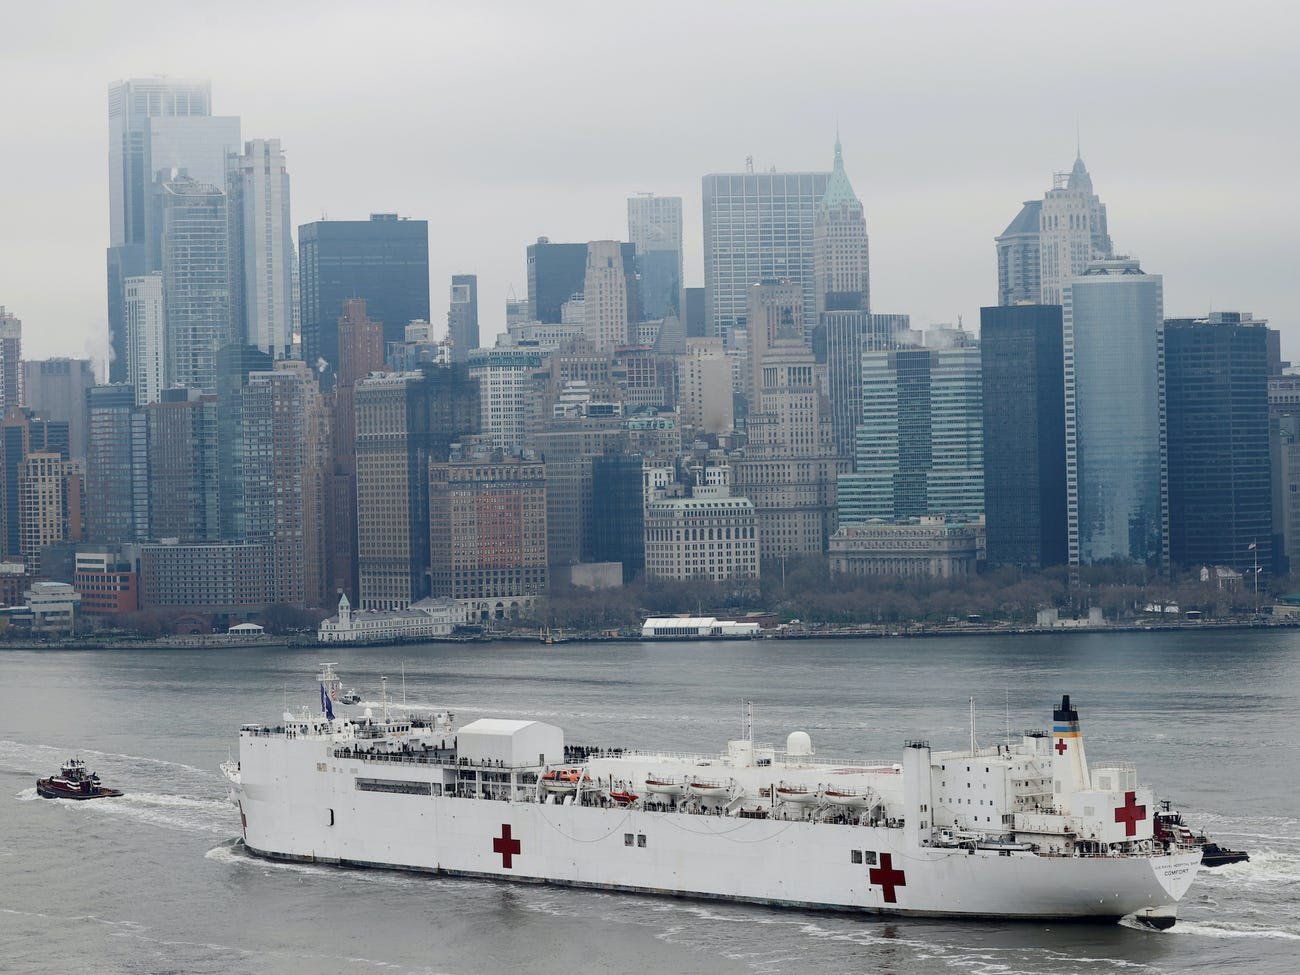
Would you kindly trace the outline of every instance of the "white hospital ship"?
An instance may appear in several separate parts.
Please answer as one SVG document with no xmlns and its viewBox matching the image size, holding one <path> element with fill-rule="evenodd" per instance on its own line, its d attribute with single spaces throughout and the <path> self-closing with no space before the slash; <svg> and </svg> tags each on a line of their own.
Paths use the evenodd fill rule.
<svg viewBox="0 0 1300 975">
<path fill-rule="evenodd" d="M 1052 731 L 1026 732 L 1014 743 L 937 752 L 923 739 L 906 742 L 901 761 L 819 759 L 806 732 L 793 731 L 782 749 L 754 741 L 747 712 L 743 732 L 720 756 L 566 748 L 561 728 L 535 721 L 481 719 L 460 725 L 448 712 L 428 719 L 399 715 L 387 704 L 349 716 L 334 713 L 341 684 L 330 663 L 319 674 L 321 710 L 306 709 L 273 727 L 250 723 L 240 730 L 238 761 L 223 766 L 241 815 L 244 846 L 252 854 L 270 858 L 870 913 L 1039 919 L 1109 920 L 1130 916 L 1153 927 L 1168 928 L 1197 871 L 1202 851 L 1159 843 L 1152 835 L 1156 798 L 1130 763 L 1088 764 L 1078 718 L 1067 695 L 1055 711 Z"/>
</svg>

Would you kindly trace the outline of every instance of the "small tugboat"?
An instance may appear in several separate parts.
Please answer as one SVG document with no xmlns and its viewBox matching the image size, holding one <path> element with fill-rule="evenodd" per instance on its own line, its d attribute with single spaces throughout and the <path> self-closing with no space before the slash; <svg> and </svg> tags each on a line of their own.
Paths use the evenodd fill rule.
<svg viewBox="0 0 1300 975">
<path fill-rule="evenodd" d="M 122 791 L 104 787 L 95 773 L 88 771 L 83 760 L 73 758 L 63 763 L 58 774 L 45 779 L 37 779 L 37 793 L 44 798 L 61 798 L 79 800 L 123 796 Z"/>
<path fill-rule="evenodd" d="M 359 692 L 354 688 L 340 695 L 339 699 L 341 703 L 349 705 L 355 705 L 361 703 L 362 698 Z"/>
<path fill-rule="evenodd" d="M 1202 849 L 1202 865 L 1211 868 L 1241 862 L 1249 862 L 1248 852 L 1225 848 L 1210 840 L 1202 833 L 1194 833 L 1184 822 L 1180 813 L 1173 809 L 1170 800 L 1160 800 L 1161 809 L 1156 813 L 1153 825 L 1155 839 L 1168 845 Z"/>
</svg>

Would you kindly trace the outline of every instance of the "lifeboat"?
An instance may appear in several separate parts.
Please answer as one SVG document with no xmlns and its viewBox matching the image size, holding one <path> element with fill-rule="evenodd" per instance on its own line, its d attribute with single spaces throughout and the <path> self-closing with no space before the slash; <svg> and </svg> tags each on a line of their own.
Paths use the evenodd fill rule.
<svg viewBox="0 0 1300 975">
<path fill-rule="evenodd" d="M 610 789 L 606 791 L 610 800 L 619 805 L 627 805 L 636 801 L 640 796 L 627 790 Z"/>
<path fill-rule="evenodd" d="M 682 782 L 668 778 L 647 777 L 644 782 L 646 791 L 661 796 L 679 797 L 685 793 L 686 787 Z"/>
<path fill-rule="evenodd" d="M 563 794 L 576 792 L 579 783 L 588 788 L 592 783 L 591 778 L 580 769 L 556 769 L 544 773 L 541 778 L 542 787 L 547 792 Z"/>
<path fill-rule="evenodd" d="M 727 784 L 711 780 L 692 780 L 689 784 L 689 789 L 693 795 L 703 798 L 726 798 L 729 794 L 730 790 Z"/>
<path fill-rule="evenodd" d="M 863 808 L 869 805 L 872 798 L 867 794 L 845 789 L 826 789 L 823 793 L 824 798 L 831 804 L 849 808 Z"/>
<path fill-rule="evenodd" d="M 818 798 L 817 791 L 800 785 L 780 785 L 775 790 L 777 800 L 801 805 L 815 803 Z"/>
</svg>

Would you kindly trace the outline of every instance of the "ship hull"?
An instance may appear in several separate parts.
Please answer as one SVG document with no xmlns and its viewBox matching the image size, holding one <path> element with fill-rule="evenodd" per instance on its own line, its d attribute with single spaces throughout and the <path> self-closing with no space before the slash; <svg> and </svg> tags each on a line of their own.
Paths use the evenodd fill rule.
<svg viewBox="0 0 1300 975">
<path fill-rule="evenodd" d="M 498 800 L 437 795 L 435 771 L 414 766 L 385 768 L 392 780 L 432 788 L 420 794 L 358 790 L 357 778 L 376 773 L 368 764 L 336 757 L 307 741 L 252 739 L 256 744 L 243 754 L 234 794 L 244 822 L 244 843 L 250 853 L 276 859 L 390 869 L 835 911 L 975 918 L 1110 920 L 1130 915 L 1160 928 L 1173 923 L 1176 906 L 1195 876 L 1200 853 L 1146 856 L 1042 856 L 1026 851 L 973 850 L 909 845 L 902 828 L 666 812 L 546 802 Z"/>
<path fill-rule="evenodd" d="M 37 793 L 41 798 L 56 799 L 85 800 L 103 798 L 119 797 L 123 795 L 122 791 L 108 788 L 100 787 L 87 791 L 67 789 L 51 783 L 47 780 L 37 779 Z"/>
</svg>

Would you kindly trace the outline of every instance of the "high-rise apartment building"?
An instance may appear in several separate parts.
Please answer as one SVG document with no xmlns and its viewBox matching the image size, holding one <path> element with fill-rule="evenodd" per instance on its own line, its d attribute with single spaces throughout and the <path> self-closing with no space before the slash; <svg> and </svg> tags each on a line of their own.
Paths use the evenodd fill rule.
<svg viewBox="0 0 1300 975">
<path fill-rule="evenodd" d="M 149 529 L 149 482 L 147 417 L 144 412 L 137 408 L 135 391 L 129 384 L 96 385 L 89 390 L 87 405 L 88 438 L 86 459 L 85 536 L 88 541 L 113 544 L 143 541 Z"/>
<path fill-rule="evenodd" d="M 24 458 L 19 469 L 18 507 L 19 511 L 19 555 L 31 573 L 40 574 L 42 567 L 42 552 L 48 546 L 65 540 L 79 533 L 80 515 L 70 509 L 69 501 L 75 502 L 78 492 L 74 490 L 70 498 L 68 480 L 72 472 L 65 456 L 56 451 L 32 451 Z"/>
<path fill-rule="evenodd" d="M 217 351 L 231 341 L 229 234 L 227 196 L 223 188 L 182 177 L 158 184 L 162 224 L 161 253 L 165 341 L 164 386 L 185 386 L 211 392 L 215 389 Z"/>
<path fill-rule="evenodd" d="M 162 229 L 155 217 L 155 182 L 181 172 L 200 183 L 224 187 L 228 153 L 239 151 L 241 123 L 237 117 L 212 116 L 210 84 L 206 81 L 157 78 L 117 81 L 109 87 L 109 156 L 110 245 L 108 251 L 108 315 L 111 347 L 110 382 L 126 381 L 129 337 L 124 317 L 124 279 L 163 269 L 157 243 Z"/>
<path fill-rule="evenodd" d="M 980 336 L 984 445 L 983 453 L 987 558 L 989 564 L 1014 566 L 1035 570 L 1067 563 L 1066 462 L 1062 309 L 1054 305 L 1021 304 L 981 308 Z"/>
<path fill-rule="evenodd" d="M 1067 493 L 1070 564 L 1091 564 L 1108 558 L 1163 566 L 1168 560 L 1168 508 L 1165 415 L 1164 339 L 1162 277 L 1143 272 L 1137 260 L 1121 258 L 1091 263 L 1083 275 L 1064 287 L 1065 432 L 1067 448 Z"/>
<path fill-rule="evenodd" d="M 875 519 L 896 521 L 938 514 L 955 521 L 973 520 L 984 507 L 980 354 L 978 346 L 941 349 L 915 348 L 863 353 L 862 419 L 858 429 L 854 472 L 838 478 L 839 524 L 858 524 Z"/>
<path fill-rule="evenodd" d="M 448 336 L 451 349 L 451 362 L 463 363 L 468 361 L 469 353 L 480 346 L 478 311 L 478 299 L 477 276 L 473 274 L 457 274 L 452 276 L 448 317 Z"/>
<path fill-rule="evenodd" d="M 160 399 L 144 408 L 148 430 L 148 537 L 152 539 L 174 538 L 185 544 L 216 542 L 221 539 L 217 431 L 217 396 L 181 388 L 165 390 Z"/>
<path fill-rule="evenodd" d="M 1002 306 L 1024 303 L 1039 304 L 1042 294 L 1040 260 L 1040 217 L 1043 200 L 1029 200 L 1003 232 L 995 239 L 998 267 L 998 284 L 997 303 Z"/>
<path fill-rule="evenodd" d="M 869 257 L 868 238 L 863 206 L 855 194 L 844 167 L 841 144 L 837 135 L 832 171 L 815 216 L 813 239 L 814 291 L 816 313 L 842 310 L 869 311 Z"/>
<path fill-rule="evenodd" d="M 629 282 L 623 266 L 621 244 L 616 241 L 592 241 L 587 246 L 587 260 L 583 291 L 584 297 L 584 337 L 598 353 L 609 355 L 615 348 L 629 344 Z"/>
<path fill-rule="evenodd" d="M 818 208 L 825 194 L 831 174 L 825 172 L 785 173 L 715 173 L 702 177 L 706 322 L 707 334 L 725 338 L 730 348 L 732 330 L 747 317 L 749 289 L 754 282 L 788 279 L 802 289 L 804 322 L 816 322 L 816 300 L 814 282 L 814 234 Z"/>
<path fill-rule="evenodd" d="M 658 319 L 671 315 L 683 315 L 682 292 L 684 284 L 682 201 L 681 197 L 663 197 L 648 193 L 639 193 L 627 199 L 628 221 L 628 239 L 635 248 L 639 280 L 641 321 Z"/>
<path fill-rule="evenodd" d="M 245 452 L 246 441 L 243 428 L 243 388 L 252 372 L 271 370 L 273 361 L 268 354 L 250 346 L 232 343 L 219 351 L 217 359 L 217 414 L 218 494 L 220 510 L 220 538 L 229 541 L 241 541 L 248 537 L 245 502 Z"/>
<path fill-rule="evenodd" d="M 1202 319 L 1169 319 L 1164 322 L 1164 345 L 1168 458 L 1169 555 L 1173 563 L 1189 567 L 1228 566 L 1240 572 L 1252 584 L 1256 565 L 1264 572 L 1272 571 L 1272 503 L 1269 447 L 1267 322 L 1242 313 L 1217 311 Z"/>
<path fill-rule="evenodd" d="M 39 419 L 28 409 L 15 406 L 7 409 L 0 421 L 0 557 L 13 561 L 22 561 L 21 504 L 26 457 L 34 453 L 56 454 L 63 460 L 68 460 L 69 430 L 67 422 Z"/>
<path fill-rule="evenodd" d="M 59 357 L 46 360 L 31 360 L 23 362 L 24 382 L 24 396 L 28 405 L 36 415 L 68 423 L 70 435 L 70 460 L 80 460 L 86 457 L 86 402 L 89 388 L 95 384 L 94 366 L 91 360 Z"/>
<path fill-rule="evenodd" d="M 21 350 L 22 324 L 17 317 L 0 305 L 0 414 L 10 406 L 26 406 L 23 388 L 24 372 Z"/>
<path fill-rule="evenodd" d="M 230 156 L 226 185 L 229 199 L 232 281 L 232 339 L 257 348 L 277 359 L 289 355 L 293 337 L 293 249 L 290 209 L 290 184 L 286 161 L 279 139 L 259 139 L 246 142 L 243 154 Z"/>
<path fill-rule="evenodd" d="M 152 272 L 146 275 L 127 277 L 123 284 L 123 317 L 127 338 L 127 353 L 126 382 L 134 387 L 138 405 L 158 402 L 167 384 L 166 359 L 166 326 L 162 272 Z"/>
<path fill-rule="evenodd" d="M 1111 240 L 1108 234 L 1106 208 L 1093 191 L 1092 181 L 1081 158 L 1077 157 L 1070 173 L 1055 175 L 1053 188 L 1045 194 L 1039 214 L 1040 301 L 1044 304 L 1062 304 L 1063 289 L 1075 278 L 1084 273 L 1091 261 L 1110 259 L 1113 255 Z"/>
<path fill-rule="evenodd" d="M 402 342 L 408 321 L 430 319 L 430 307 L 427 221 L 400 218 L 395 214 L 372 214 L 368 221 L 320 221 L 299 227 L 302 359 L 315 369 L 321 360 L 328 364 L 327 375 L 338 369 L 338 325 L 344 299 L 364 298 L 369 317 L 384 324 L 384 342 Z"/>
</svg>

